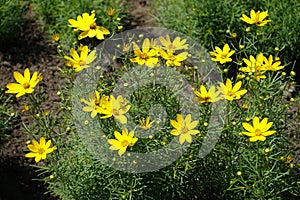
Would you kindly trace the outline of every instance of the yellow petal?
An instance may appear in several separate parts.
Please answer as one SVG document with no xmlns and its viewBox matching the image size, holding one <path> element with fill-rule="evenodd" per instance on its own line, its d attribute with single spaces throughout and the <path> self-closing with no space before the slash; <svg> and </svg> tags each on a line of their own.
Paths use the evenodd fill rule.
<svg viewBox="0 0 300 200">
<path fill-rule="evenodd" d="M 45 146 L 46 141 L 44 137 L 41 137 L 40 140 L 40 145 L 43 149 Z"/>
<path fill-rule="evenodd" d="M 274 130 L 272 130 L 270 131 L 265 132 L 261 135 L 265 136 L 269 136 L 274 134 L 275 133 L 277 132 Z"/>
<path fill-rule="evenodd" d="M 254 117 L 253 122 L 253 126 L 256 130 L 257 127 L 258 129 L 260 125 L 259 118 L 258 117 Z"/>
<path fill-rule="evenodd" d="M 244 128 L 246 130 L 252 133 L 255 131 L 255 128 L 248 123 L 243 122 L 242 125 Z"/>
<path fill-rule="evenodd" d="M 13 75 L 15 79 L 18 83 L 22 84 L 26 83 L 26 81 L 22 74 L 16 71 L 16 72 L 13 73 Z"/>
<path fill-rule="evenodd" d="M 259 136 L 253 136 L 255 137 L 251 137 L 249 138 L 250 142 L 256 142 L 259 138 Z"/>
<path fill-rule="evenodd" d="M 35 158 L 35 161 L 36 163 L 40 161 L 42 157 L 41 156 L 40 154 L 37 154 Z"/>
<path fill-rule="evenodd" d="M 30 153 L 25 154 L 25 157 L 30 158 L 36 157 L 37 153 L 30 152 Z"/>
</svg>

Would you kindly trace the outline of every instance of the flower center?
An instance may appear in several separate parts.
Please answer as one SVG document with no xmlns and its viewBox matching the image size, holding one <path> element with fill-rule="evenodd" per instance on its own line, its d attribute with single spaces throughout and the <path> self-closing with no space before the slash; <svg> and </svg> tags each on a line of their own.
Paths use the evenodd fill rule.
<svg viewBox="0 0 300 200">
<path fill-rule="evenodd" d="M 80 59 L 79 64 L 80 66 L 84 66 L 85 65 L 85 61 L 81 60 Z"/>
<path fill-rule="evenodd" d="M 185 125 L 181 130 L 181 132 L 182 134 L 186 134 L 189 130 Z"/>
<path fill-rule="evenodd" d="M 130 143 L 126 140 L 123 140 L 121 143 L 121 144 L 123 147 L 127 147 L 129 144 Z"/>
<path fill-rule="evenodd" d="M 39 148 L 38 151 L 39 154 L 43 154 L 45 151 L 45 149 L 43 148 Z"/>
<path fill-rule="evenodd" d="M 28 82 L 23 84 L 24 89 L 29 89 L 30 88 L 30 84 Z"/>
<path fill-rule="evenodd" d="M 140 58 L 140 59 L 144 60 L 148 60 L 149 58 L 148 54 L 146 53 L 141 53 Z"/>
<path fill-rule="evenodd" d="M 231 90 L 227 92 L 227 96 L 230 96 L 235 97 L 236 96 L 235 93 Z"/>
<path fill-rule="evenodd" d="M 221 59 L 226 59 L 227 58 L 227 54 L 221 54 Z"/>
<path fill-rule="evenodd" d="M 119 110 L 114 108 L 112 111 L 113 115 L 115 116 L 119 116 L 120 115 Z"/>
<path fill-rule="evenodd" d="M 260 12 L 259 10 L 256 14 L 255 19 L 256 24 L 258 24 L 259 26 L 260 22 L 259 20 Z"/>
<path fill-rule="evenodd" d="M 169 43 L 168 49 L 171 50 L 171 51 L 176 49 L 176 48 L 175 44 L 174 46 L 172 42 L 170 45 Z"/>
<path fill-rule="evenodd" d="M 169 60 L 173 62 L 176 60 L 176 56 L 173 55 L 169 57 Z"/>
<path fill-rule="evenodd" d="M 209 102 L 211 101 L 211 97 L 210 96 L 206 96 L 205 98 L 204 96 L 204 101 L 208 103 Z"/>
<path fill-rule="evenodd" d="M 255 131 L 254 131 L 257 137 L 258 136 L 262 135 L 262 133 L 260 129 L 255 129 Z"/>
<path fill-rule="evenodd" d="M 94 23 L 90 25 L 90 29 L 96 29 L 97 25 L 95 22 Z"/>
</svg>

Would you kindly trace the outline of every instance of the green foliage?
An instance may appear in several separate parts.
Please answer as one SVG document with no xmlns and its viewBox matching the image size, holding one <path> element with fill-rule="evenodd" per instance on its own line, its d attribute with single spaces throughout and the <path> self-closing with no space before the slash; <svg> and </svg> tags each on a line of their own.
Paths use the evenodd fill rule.
<svg viewBox="0 0 300 200">
<path fill-rule="evenodd" d="M 111 31 L 116 30 L 119 23 L 118 18 L 122 18 L 124 15 L 124 9 L 120 9 L 123 3 L 119 0 L 112 0 L 108 1 L 102 0 L 95 0 L 91 1 L 87 0 L 81 0 L 75 2 L 71 0 L 62 1 L 58 0 L 32 0 L 33 11 L 36 13 L 36 17 L 40 19 L 42 27 L 50 35 L 54 33 L 60 33 L 60 41 L 63 41 L 63 43 L 58 43 L 63 46 L 63 49 L 69 50 L 73 46 L 78 34 L 73 31 L 68 25 L 68 19 L 77 19 L 77 16 L 83 13 L 87 13 L 91 14 L 92 11 L 95 11 L 97 20 L 97 25 L 105 27 Z M 113 8 L 115 13 L 114 16 L 110 17 L 106 13 L 107 8 Z"/>
<path fill-rule="evenodd" d="M 17 113 L 14 113 L 13 110 L 12 106 L 12 102 L 11 98 L 7 98 L 6 93 L 5 95 L 5 90 L 1 89 L 0 92 L 0 140 L 4 139 L 4 137 L 10 135 L 12 129 L 11 124 L 12 126 L 12 121 L 17 115 Z"/>
<path fill-rule="evenodd" d="M 1 0 L 0 3 L 0 28 L 1 26 L 0 35 L 1 35 L 0 42 L 0 46 L 2 46 L 12 41 L 18 37 L 21 32 L 23 23 L 24 23 L 24 19 L 26 8 L 25 2 L 24 1 L 12 0 L 9 1 L 5 0 Z"/>
<path fill-rule="evenodd" d="M 300 57 L 300 45 L 299 41 L 300 23 L 300 0 L 289 0 L 285 1 L 277 0 L 273 1 L 267 0 L 260 1 L 246 0 L 229 0 L 225 1 L 219 0 L 212 1 L 200 0 L 185 1 L 175 0 L 163 0 L 155 2 L 155 16 L 157 21 L 165 27 L 175 30 L 188 35 L 197 41 L 207 49 L 211 49 L 214 46 L 222 46 L 226 43 L 232 43 L 245 44 L 246 37 L 249 40 L 258 35 L 263 36 L 258 40 L 254 40 L 258 45 L 248 47 L 252 54 L 262 52 L 267 54 L 273 52 L 276 46 L 280 49 L 279 57 L 286 63 L 292 62 Z M 239 19 L 244 14 L 249 16 L 251 8 L 257 11 L 268 11 L 269 15 L 268 19 L 273 20 L 263 27 L 256 27 L 248 24 Z M 237 38 L 232 38 L 232 33 L 237 33 Z M 245 31 L 247 27 L 251 27 L 249 32 Z"/>
</svg>

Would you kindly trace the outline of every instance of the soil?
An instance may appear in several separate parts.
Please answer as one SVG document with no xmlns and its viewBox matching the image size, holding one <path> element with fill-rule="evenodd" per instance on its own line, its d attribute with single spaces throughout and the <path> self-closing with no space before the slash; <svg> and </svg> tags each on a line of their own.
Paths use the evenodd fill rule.
<svg viewBox="0 0 300 200">
<path fill-rule="evenodd" d="M 14 41 L 4 46 L 0 46 L 0 88 L 5 88 L 7 83 L 14 82 L 13 73 L 15 71 L 23 72 L 25 68 L 30 68 L 30 71 L 37 71 L 43 74 L 43 85 L 46 91 L 46 98 L 49 100 L 43 106 L 45 110 L 53 110 L 53 102 L 60 101 L 56 93 L 64 83 L 56 66 L 64 66 L 64 61 L 57 57 L 56 47 L 50 39 L 48 35 L 39 30 L 39 25 L 32 15 L 29 9 L 24 19 L 25 21 L 20 37 Z M 59 198 L 46 194 L 47 186 L 42 181 L 34 180 L 39 177 L 33 165 L 35 164 L 34 159 L 25 158 L 26 141 L 33 139 L 28 135 L 24 134 L 24 130 L 21 125 L 25 120 L 27 124 L 29 120 L 25 117 L 17 117 L 14 122 L 11 128 L 11 133 L 4 138 L 0 138 L 0 200 L 55 200 Z M 132 28 L 155 26 L 150 20 L 150 1 L 140 0 L 128 0 L 129 17 L 127 27 Z M 13 106 L 16 113 L 22 113 L 22 96 L 18 99 L 14 98 Z"/>
</svg>

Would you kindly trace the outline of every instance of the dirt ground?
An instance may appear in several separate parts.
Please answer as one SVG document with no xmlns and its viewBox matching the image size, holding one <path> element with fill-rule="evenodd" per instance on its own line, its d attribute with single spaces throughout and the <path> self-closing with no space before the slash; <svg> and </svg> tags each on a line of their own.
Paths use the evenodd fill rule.
<svg viewBox="0 0 300 200">
<path fill-rule="evenodd" d="M 59 87 L 65 83 L 56 67 L 64 65 L 64 61 L 56 57 L 56 47 L 51 41 L 49 36 L 39 30 L 39 24 L 33 18 L 29 10 L 25 18 L 25 23 L 20 37 L 12 43 L 0 48 L 0 87 L 5 88 L 7 83 L 14 82 L 13 73 L 15 71 L 23 72 L 25 68 L 30 68 L 31 71 L 37 71 L 43 74 L 43 83 L 46 90 L 48 100 L 45 109 L 52 109 L 53 102 L 60 101 L 56 94 L 59 89 Z M 33 165 L 35 160 L 25 158 L 26 142 L 31 139 L 29 135 L 24 134 L 21 124 L 24 119 L 22 116 L 14 120 L 11 134 L 0 143 L 0 200 L 53 200 L 58 199 L 46 193 L 46 186 L 41 181 L 33 180 L 37 178 L 37 174 Z M 150 18 L 149 13 L 149 1 L 141 0 L 129 0 L 128 3 L 129 15 L 130 13 L 128 27 L 131 28 L 154 26 L 154 23 L 149 21 Z M 22 103 L 22 96 L 18 99 L 14 99 L 14 107 L 21 115 Z"/>
</svg>

